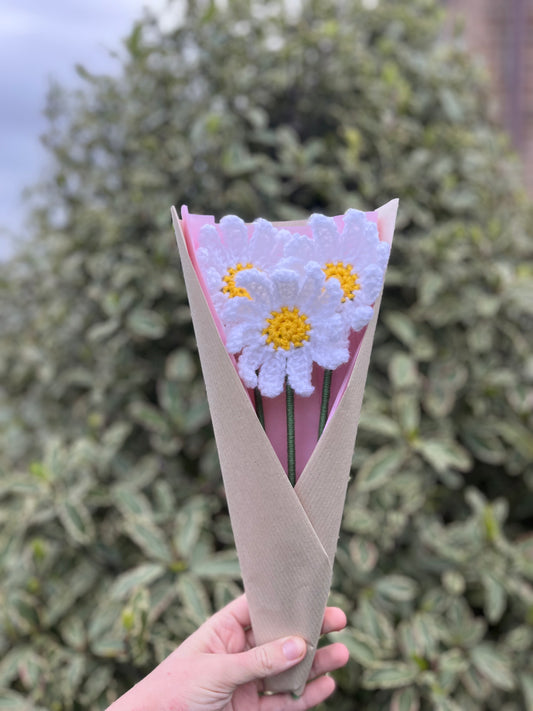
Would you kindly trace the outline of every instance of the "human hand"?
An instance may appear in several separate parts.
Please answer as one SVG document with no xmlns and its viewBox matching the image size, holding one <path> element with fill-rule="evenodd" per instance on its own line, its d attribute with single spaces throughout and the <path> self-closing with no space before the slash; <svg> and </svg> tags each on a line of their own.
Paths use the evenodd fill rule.
<svg viewBox="0 0 533 711">
<path fill-rule="evenodd" d="M 262 679 L 286 670 L 302 660 L 306 652 L 306 643 L 301 637 L 291 637 L 255 647 L 251 630 L 248 604 L 244 595 L 232 602 L 208 620 L 144 679 L 109 707 L 108 711 L 303 711 L 318 704 L 330 695 L 336 687 L 333 679 L 324 675 L 346 664 L 349 653 L 343 644 L 335 643 L 317 650 L 307 685 L 301 697 L 295 698 L 290 694 L 261 695 Z M 346 624 L 346 617 L 340 608 L 326 608 L 322 633 L 342 630 Z"/>
</svg>

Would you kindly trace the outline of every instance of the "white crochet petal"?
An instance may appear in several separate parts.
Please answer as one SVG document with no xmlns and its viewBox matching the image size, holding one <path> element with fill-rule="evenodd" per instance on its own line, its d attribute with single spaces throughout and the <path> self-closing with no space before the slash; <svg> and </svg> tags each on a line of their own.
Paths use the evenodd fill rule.
<svg viewBox="0 0 533 711">
<path fill-rule="evenodd" d="M 346 212 L 343 218 L 344 227 L 343 232 L 345 233 L 349 231 L 353 233 L 358 233 L 364 231 L 366 223 L 375 224 L 370 220 L 369 220 L 364 212 L 356 209 L 350 208 Z"/>
<path fill-rule="evenodd" d="M 294 390 L 296 394 L 307 397 L 314 391 L 314 387 L 311 382 L 311 378 L 313 363 L 313 359 L 309 348 L 304 347 L 291 350 L 287 357 L 287 364 L 286 368 L 289 384 Z"/>
<path fill-rule="evenodd" d="M 268 268 L 281 258 L 281 249 L 278 232 L 274 226 L 266 220 L 260 218 L 255 220 L 253 232 L 248 247 L 249 260 L 255 267 L 263 270 Z"/>
<path fill-rule="evenodd" d="M 229 325 L 226 330 L 226 347 L 228 351 L 233 354 L 237 354 L 251 343 L 257 338 L 257 328 L 254 328 L 253 324 L 246 322 Z"/>
<path fill-rule="evenodd" d="M 347 362 L 349 358 L 348 338 L 343 338 L 336 341 L 331 340 L 326 342 L 314 343 L 311 349 L 312 356 L 315 362 L 320 366 L 326 369 L 334 370 L 342 364 Z"/>
<path fill-rule="evenodd" d="M 265 351 L 263 344 L 258 344 L 252 345 L 244 348 L 239 360 L 242 360 L 246 367 L 252 368 L 255 372 L 259 369 L 264 359 Z"/>
<path fill-rule="evenodd" d="M 312 230 L 313 238 L 317 245 L 317 255 L 320 261 L 326 262 L 333 258 L 338 250 L 339 240 L 339 234 L 334 219 L 320 214 L 312 214 L 308 222 Z"/>
<path fill-rule="evenodd" d="M 239 374 L 246 386 L 253 388 L 257 387 L 258 381 L 256 372 L 261 365 L 264 349 L 262 346 L 249 346 L 244 348 L 238 360 L 238 368 Z"/>
<path fill-rule="evenodd" d="M 299 285 L 300 277 L 296 271 L 285 269 L 277 269 L 272 273 L 271 277 L 273 289 L 273 303 L 282 306 L 287 306 L 291 307 L 295 305 L 299 289 Z"/>
<path fill-rule="evenodd" d="M 365 213 L 355 210 L 350 210 L 345 214 L 344 221 L 344 228 L 342 234 L 343 249 L 345 258 L 359 271 L 369 264 L 378 262 L 378 250 L 380 243 L 377 225 L 366 217 Z"/>
<path fill-rule="evenodd" d="M 284 381 L 286 372 L 286 351 L 270 349 L 265 348 L 265 353 L 262 364 L 259 371 L 258 382 L 259 389 L 264 396 L 269 397 L 275 397 L 280 394 L 283 390 Z"/>
<path fill-rule="evenodd" d="M 388 243 L 380 241 L 377 250 L 377 259 L 376 263 L 379 267 L 385 271 L 387 266 L 390 254 L 390 246 Z"/>
<path fill-rule="evenodd" d="M 341 313 L 327 313 L 322 318 L 313 313 L 312 327 L 313 327 L 311 344 L 333 344 L 337 341 L 342 341 L 347 335 L 347 333 Z"/>
<path fill-rule="evenodd" d="M 299 297 L 299 301 L 304 311 L 314 308 L 315 309 L 320 306 L 320 299 L 326 285 L 325 275 L 323 271 L 316 262 L 310 262 L 306 265 L 305 272 L 305 276 L 300 289 Z"/>
<path fill-rule="evenodd" d="M 220 272 L 216 268 L 211 266 L 202 271 L 207 288 L 210 293 L 214 293 L 219 292 L 223 285 Z"/>
<path fill-rule="evenodd" d="M 296 272 L 301 275 L 304 273 L 304 264 L 300 258 L 289 256 L 282 256 L 279 261 L 275 264 L 271 270 L 271 273 L 279 269 L 287 269 Z"/>
<path fill-rule="evenodd" d="M 234 215 L 229 215 L 222 218 L 220 222 L 220 227 L 225 245 L 231 258 L 232 264 L 247 262 L 248 248 L 248 234 L 246 226 L 242 219 Z"/>
<path fill-rule="evenodd" d="M 205 276 L 209 270 L 213 270 L 221 277 L 226 273 L 227 265 L 227 256 L 223 254 L 218 250 L 211 252 L 204 248 L 197 250 L 197 257 L 201 272 Z"/>
<path fill-rule="evenodd" d="M 258 303 L 245 297 L 237 297 L 225 299 L 224 317 L 227 322 L 232 324 L 241 321 L 246 321 L 250 323 L 254 321 L 261 325 L 262 314 L 264 310 Z"/>
<path fill-rule="evenodd" d="M 297 263 L 304 265 L 308 262 L 314 259 L 315 244 L 307 235 L 293 234 L 287 241 L 284 246 L 284 256 L 289 259 L 293 259 Z"/>
<path fill-rule="evenodd" d="M 221 241 L 220 236 L 216 228 L 212 223 L 201 227 L 198 237 L 198 249 L 205 249 L 211 252 L 221 248 Z"/>
<path fill-rule="evenodd" d="M 373 307 L 366 305 L 358 306 L 352 302 L 346 304 L 345 317 L 350 327 L 354 331 L 359 331 L 369 323 L 373 315 Z"/>
<path fill-rule="evenodd" d="M 265 273 L 254 268 L 238 272 L 235 277 L 235 282 L 236 286 L 244 288 L 249 294 L 252 300 L 266 308 L 270 308 L 273 296 L 273 288 L 271 278 Z"/>
<path fill-rule="evenodd" d="M 224 316 L 226 307 L 229 301 L 227 295 L 219 291 L 217 291 L 211 294 L 211 299 L 216 312 L 218 313 L 220 317 L 224 320 Z"/>
<path fill-rule="evenodd" d="M 384 270 L 374 264 L 364 268 L 359 275 L 358 283 L 360 284 L 360 289 L 356 293 L 356 297 L 355 301 L 359 304 L 365 304 L 369 305 L 373 304 L 380 294 L 383 285 L 384 275 Z"/>
<path fill-rule="evenodd" d="M 331 278 L 326 280 L 321 292 L 320 297 L 317 301 L 314 310 L 316 316 L 323 319 L 328 319 L 333 317 L 336 312 L 342 309 L 342 302 L 343 292 L 339 282 L 336 278 Z"/>
</svg>

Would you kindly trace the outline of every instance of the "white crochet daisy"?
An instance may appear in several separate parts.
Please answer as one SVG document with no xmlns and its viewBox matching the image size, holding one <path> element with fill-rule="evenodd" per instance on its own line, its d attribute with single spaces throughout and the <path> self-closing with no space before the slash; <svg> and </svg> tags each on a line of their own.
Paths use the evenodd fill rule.
<svg viewBox="0 0 533 711">
<path fill-rule="evenodd" d="M 230 215 L 220 219 L 219 230 L 213 225 L 204 225 L 199 234 L 199 244 L 197 252 L 197 258 L 214 306 L 220 317 L 224 320 L 226 307 L 229 301 L 238 296 L 249 297 L 245 289 L 236 285 L 235 278 L 239 272 L 254 268 L 265 272 L 274 269 L 283 254 L 283 239 L 290 236 L 287 232 L 278 230 L 269 222 L 261 218 L 255 221 L 251 237 L 249 237 L 247 227 L 243 220 L 236 216 Z"/>
<path fill-rule="evenodd" d="M 326 369 L 335 369 L 349 358 L 347 334 L 337 309 L 343 294 L 338 281 L 326 280 L 323 270 L 316 263 L 306 265 L 303 276 L 290 269 L 280 268 L 268 275 L 256 269 L 241 270 L 235 277 L 236 287 L 245 289 L 250 298 L 234 298 L 226 309 L 227 350 L 238 355 L 238 371 L 245 385 L 251 388 L 257 387 L 265 397 L 275 397 L 283 391 L 285 376 L 297 395 L 309 396 L 314 390 L 311 380 L 313 362 Z"/>
<path fill-rule="evenodd" d="M 344 324 L 355 331 L 359 331 L 371 320 L 373 313 L 373 306 L 381 291 L 390 250 L 388 243 L 380 242 L 377 225 L 366 217 L 365 213 L 358 210 L 351 209 L 345 212 L 343 229 L 340 233 L 334 219 L 318 214 L 312 215 L 309 220 L 312 232 L 312 239 L 297 234 L 286 243 L 285 255 L 291 265 L 301 265 L 314 261 L 319 264 L 328 281 L 336 280 L 342 288 L 341 312 Z"/>
</svg>

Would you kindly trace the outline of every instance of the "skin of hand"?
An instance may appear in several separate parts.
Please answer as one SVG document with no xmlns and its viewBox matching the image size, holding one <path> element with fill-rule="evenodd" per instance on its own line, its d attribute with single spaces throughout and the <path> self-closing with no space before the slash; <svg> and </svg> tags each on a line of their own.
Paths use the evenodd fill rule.
<svg viewBox="0 0 533 711">
<path fill-rule="evenodd" d="M 107 711 L 304 711 L 320 703 L 334 691 L 335 685 L 333 679 L 325 674 L 346 665 L 349 653 L 342 643 L 334 643 L 317 650 L 310 675 L 311 680 L 300 697 L 296 698 L 289 694 L 261 695 L 262 679 L 286 670 L 302 660 L 306 652 L 306 643 L 301 637 L 290 637 L 255 647 L 250 625 L 250 615 L 246 597 L 242 595 L 210 618 L 145 678 L 111 705 Z M 325 612 L 322 633 L 337 632 L 346 626 L 346 617 L 340 608 L 329 607 Z"/>
</svg>

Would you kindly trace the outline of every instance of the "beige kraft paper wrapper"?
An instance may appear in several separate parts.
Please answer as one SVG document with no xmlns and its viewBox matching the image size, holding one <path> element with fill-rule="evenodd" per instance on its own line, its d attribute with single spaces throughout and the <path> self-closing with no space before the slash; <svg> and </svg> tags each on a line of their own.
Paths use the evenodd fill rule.
<svg viewBox="0 0 533 711">
<path fill-rule="evenodd" d="M 376 301 L 373 318 L 366 330 L 347 388 L 296 484 L 293 488 L 260 423 L 251 402 L 221 339 L 191 261 L 176 210 L 171 210 L 207 393 L 231 520 L 256 643 L 260 644 L 290 635 L 300 635 L 308 642 L 308 652 L 303 661 L 288 671 L 265 680 L 266 691 L 302 693 L 309 675 L 320 632 L 330 588 L 334 560 L 369 362 L 381 297 Z M 398 202 L 393 200 L 377 210 L 380 239 L 391 244 Z"/>
</svg>

